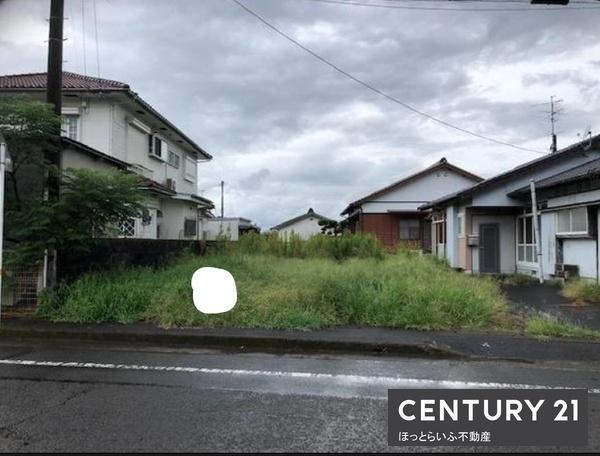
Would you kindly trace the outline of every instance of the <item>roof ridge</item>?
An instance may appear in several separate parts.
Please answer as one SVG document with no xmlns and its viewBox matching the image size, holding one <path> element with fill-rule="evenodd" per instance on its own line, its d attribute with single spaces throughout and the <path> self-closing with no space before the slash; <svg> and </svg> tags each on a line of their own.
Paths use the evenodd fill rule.
<svg viewBox="0 0 600 456">
<path fill-rule="evenodd" d="M 397 187 L 407 183 L 414 179 L 418 178 L 423 175 L 441 168 L 448 168 L 457 173 L 476 181 L 482 182 L 485 179 L 449 162 L 446 157 L 442 157 L 441 159 L 428 166 L 394 181 L 390 184 L 372 192 L 358 199 L 351 202 L 342 213 L 342 215 L 348 212 L 354 206 L 363 203 L 368 199 L 392 190 Z"/>
</svg>

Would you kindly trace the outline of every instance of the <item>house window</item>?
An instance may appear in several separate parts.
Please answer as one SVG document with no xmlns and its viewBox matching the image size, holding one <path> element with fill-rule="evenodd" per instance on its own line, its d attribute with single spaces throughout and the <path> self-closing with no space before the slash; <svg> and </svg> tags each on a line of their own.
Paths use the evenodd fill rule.
<svg viewBox="0 0 600 456">
<path fill-rule="evenodd" d="M 120 222 L 119 227 L 122 236 L 127 237 L 134 237 L 136 232 L 135 227 L 135 219 L 127 219 Z"/>
<path fill-rule="evenodd" d="M 196 169 L 197 165 L 196 160 L 188 156 L 186 156 L 185 163 L 185 179 L 186 179 L 190 181 L 195 181 L 196 175 L 197 170 Z"/>
<path fill-rule="evenodd" d="M 400 227 L 400 240 L 420 240 L 420 219 L 400 219 L 399 225 Z"/>
<path fill-rule="evenodd" d="M 435 231 L 435 243 L 438 244 L 446 244 L 446 221 L 442 219 L 443 220 L 437 220 L 433 221 L 433 223 Z"/>
<path fill-rule="evenodd" d="M 180 156 L 176 153 L 170 150 L 168 152 L 168 163 L 172 166 L 176 168 L 179 168 L 180 164 Z"/>
<path fill-rule="evenodd" d="M 197 232 L 197 221 L 194 219 L 185 219 L 184 224 L 184 235 L 185 237 L 189 237 L 196 236 Z"/>
<path fill-rule="evenodd" d="M 588 234 L 588 214 L 586 206 L 575 208 L 557 211 L 557 234 L 561 235 Z"/>
<path fill-rule="evenodd" d="M 78 129 L 79 115 L 64 115 L 63 118 L 62 132 L 64 136 L 74 140 L 78 140 Z"/>
<path fill-rule="evenodd" d="M 531 214 L 519 216 L 517 219 L 517 261 L 524 263 L 537 263 L 537 252 L 533 222 L 533 218 Z"/>
</svg>

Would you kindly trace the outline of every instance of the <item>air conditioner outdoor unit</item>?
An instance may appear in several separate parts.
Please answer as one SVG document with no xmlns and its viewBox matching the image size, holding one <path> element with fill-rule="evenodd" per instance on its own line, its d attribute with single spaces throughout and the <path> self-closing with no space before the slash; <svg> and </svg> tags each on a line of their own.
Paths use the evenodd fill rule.
<svg viewBox="0 0 600 456">
<path fill-rule="evenodd" d="M 567 279 L 574 277 L 579 277 L 579 265 L 561 264 L 555 264 L 555 272 L 557 277 L 561 277 Z"/>
<path fill-rule="evenodd" d="M 168 188 L 172 191 L 176 191 L 176 182 L 175 180 L 171 178 L 167 178 L 166 181 L 166 187 Z"/>
</svg>

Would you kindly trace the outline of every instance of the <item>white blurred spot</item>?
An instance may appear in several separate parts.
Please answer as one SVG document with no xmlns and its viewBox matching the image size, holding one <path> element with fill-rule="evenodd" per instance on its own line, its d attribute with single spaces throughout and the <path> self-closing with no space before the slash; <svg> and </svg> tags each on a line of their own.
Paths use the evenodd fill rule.
<svg viewBox="0 0 600 456">
<path fill-rule="evenodd" d="M 207 314 L 215 314 L 227 312 L 233 308 L 237 301 L 237 291 L 235 281 L 232 275 L 226 270 L 218 268 L 208 267 L 204 267 L 196 270 L 192 277 L 191 283 L 193 290 L 193 299 L 195 307 L 201 312 Z"/>
</svg>

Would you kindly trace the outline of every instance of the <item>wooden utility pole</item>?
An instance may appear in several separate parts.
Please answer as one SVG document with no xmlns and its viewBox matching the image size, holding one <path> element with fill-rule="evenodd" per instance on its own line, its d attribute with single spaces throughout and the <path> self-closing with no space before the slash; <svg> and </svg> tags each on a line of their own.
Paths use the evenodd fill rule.
<svg viewBox="0 0 600 456">
<path fill-rule="evenodd" d="M 62 73 L 63 51 L 63 32 L 64 10 L 64 0 L 51 0 L 49 24 L 48 58 L 47 75 L 47 102 L 54 106 L 54 111 L 57 115 L 61 115 L 62 103 Z"/>
<path fill-rule="evenodd" d="M 64 0 L 51 0 L 49 24 L 46 101 L 53 106 L 55 114 L 62 116 L 62 82 L 63 42 Z M 46 161 L 49 165 L 47 185 L 48 191 L 48 198 L 52 200 L 58 200 L 60 191 L 60 180 L 59 176 L 61 148 L 57 140 L 57 151 L 48 150 L 45 154 Z M 45 255 L 44 262 L 45 286 L 51 288 L 55 287 L 57 274 L 57 249 L 49 249 Z M 59 123 L 56 133 L 58 139 L 61 134 L 61 127 Z"/>
<path fill-rule="evenodd" d="M 225 217 L 224 216 L 224 181 L 221 181 L 221 218 Z"/>
</svg>

